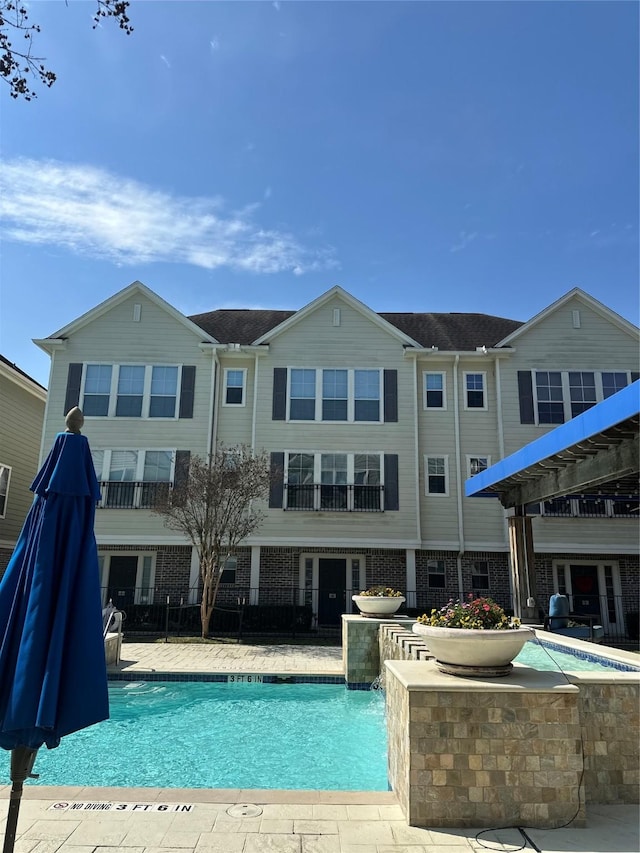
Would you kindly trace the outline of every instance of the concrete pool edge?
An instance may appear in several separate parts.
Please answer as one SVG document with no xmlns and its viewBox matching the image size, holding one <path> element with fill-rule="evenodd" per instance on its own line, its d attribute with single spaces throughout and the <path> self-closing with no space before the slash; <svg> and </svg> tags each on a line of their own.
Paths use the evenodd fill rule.
<svg viewBox="0 0 640 853">
<path fill-rule="evenodd" d="M 22 794 L 25 799 L 43 800 L 52 802 L 80 800 L 130 802 L 158 802 L 177 803 L 182 802 L 232 804 L 239 803 L 270 804 L 310 804 L 379 805 L 395 805 L 399 801 L 393 791 L 306 790 L 292 789 L 206 788 L 184 788 L 57 786 L 31 785 L 26 783 Z M 0 800 L 9 799 L 11 785 L 2 785 L 0 789 Z"/>
</svg>

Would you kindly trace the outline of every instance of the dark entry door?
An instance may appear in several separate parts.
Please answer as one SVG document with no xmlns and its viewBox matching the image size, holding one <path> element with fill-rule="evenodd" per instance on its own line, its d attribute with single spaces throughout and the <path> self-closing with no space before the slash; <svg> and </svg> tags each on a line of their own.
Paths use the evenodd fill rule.
<svg viewBox="0 0 640 853">
<path fill-rule="evenodd" d="M 117 609 L 124 609 L 134 603 L 136 579 L 137 575 L 138 557 L 134 555 L 112 555 L 110 561 L 107 602 L 110 598 Z"/>
<path fill-rule="evenodd" d="M 318 624 L 327 626 L 339 625 L 341 614 L 345 612 L 346 600 L 346 559 L 319 559 L 319 584 L 318 607 Z"/>
<path fill-rule="evenodd" d="M 597 565 L 570 565 L 571 581 L 573 596 L 573 611 L 578 614 L 601 616 Z"/>
</svg>

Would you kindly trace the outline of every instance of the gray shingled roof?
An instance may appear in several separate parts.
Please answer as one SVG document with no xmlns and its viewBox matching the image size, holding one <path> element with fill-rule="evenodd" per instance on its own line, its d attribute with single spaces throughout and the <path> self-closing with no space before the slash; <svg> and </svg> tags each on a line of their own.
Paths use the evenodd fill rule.
<svg viewBox="0 0 640 853">
<path fill-rule="evenodd" d="M 32 377 L 20 368 L 15 364 L 1 354 L 0 355 L 0 360 L 5 364 L 11 368 L 17 373 L 29 380 L 34 384 L 46 391 L 47 389 L 38 382 Z"/>
<path fill-rule="evenodd" d="M 380 313 L 379 316 L 425 347 L 434 346 L 442 350 L 452 350 L 469 351 L 481 346 L 491 347 L 521 326 L 522 322 L 485 314 L 473 313 Z M 220 309 L 214 311 L 193 315 L 188 318 L 221 343 L 231 343 L 250 344 L 293 315 L 295 311 L 260 309 Z"/>
</svg>

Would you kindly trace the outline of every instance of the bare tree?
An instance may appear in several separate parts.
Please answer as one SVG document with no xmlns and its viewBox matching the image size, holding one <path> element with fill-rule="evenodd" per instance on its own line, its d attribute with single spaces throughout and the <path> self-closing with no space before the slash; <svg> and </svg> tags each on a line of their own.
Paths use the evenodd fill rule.
<svg viewBox="0 0 640 853">
<path fill-rule="evenodd" d="M 10 86 L 10 95 L 15 99 L 22 96 L 27 102 L 38 96 L 29 84 L 33 78 L 48 88 L 56 81 L 56 74 L 44 65 L 44 58 L 35 56 L 32 52 L 34 36 L 41 31 L 40 25 L 29 23 L 29 9 L 18 0 L 0 0 L 0 77 Z M 95 0 L 96 4 L 93 27 L 95 29 L 103 19 L 113 18 L 122 30 L 129 36 L 133 31 L 128 14 L 129 0 Z M 21 48 L 13 44 L 12 39 L 21 38 Z"/>
<path fill-rule="evenodd" d="M 220 446 L 216 453 L 207 458 L 194 455 L 190 457 L 187 471 L 176 471 L 176 483 L 171 491 L 154 505 L 153 511 L 163 517 L 165 526 L 184 533 L 196 549 L 199 559 L 202 588 L 201 611 L 202 637 L 208 636 L 210 621 L 226 559 L 234 553 L 237 545 L 260 526 L 264 513 L 254 503 L 267 497 L 270 479 L 270 468 L 267 453 L 254 454 L 245 444 L 227 448 Z"/>
</svg>

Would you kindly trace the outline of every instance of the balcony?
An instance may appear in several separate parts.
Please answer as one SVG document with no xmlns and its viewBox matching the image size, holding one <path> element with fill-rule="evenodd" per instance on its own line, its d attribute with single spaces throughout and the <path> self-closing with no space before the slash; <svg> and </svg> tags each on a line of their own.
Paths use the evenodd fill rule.
<svg viewBox="0 0 640 853">
<path fill-rule="evenodd" d="M 137 482 L 103 481 L 99 483 L 102 499 L 97 503 L 98 508 L 121 509 L 150 509 L 160 500 L 165 500 L 173 484 L 168 482 Z"/>
<path fill-rule="evenodd" d="M 289 511 L 367 512 L 382 512 L 384 508 L 384 487 L 380 485 L 365 485 L 285 484 L 285 509 Z"/>
</svg>

